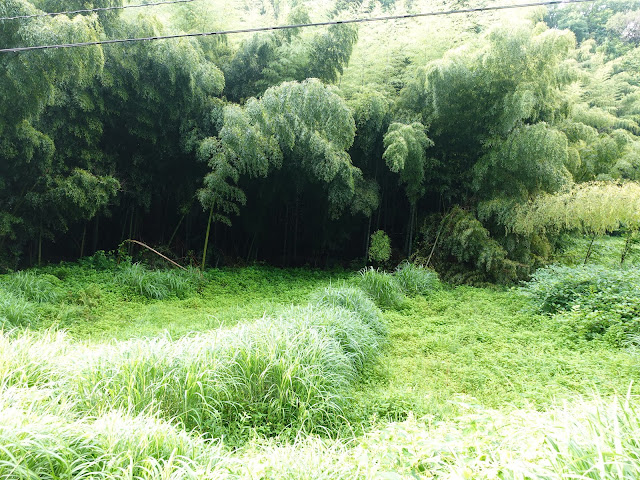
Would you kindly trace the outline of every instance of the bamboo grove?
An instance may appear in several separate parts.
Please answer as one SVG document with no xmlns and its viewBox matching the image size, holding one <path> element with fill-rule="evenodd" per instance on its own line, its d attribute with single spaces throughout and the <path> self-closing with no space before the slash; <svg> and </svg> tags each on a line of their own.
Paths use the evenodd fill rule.
<svg viewBox="0 0 640 480">
<path fill-rule="evenodd" d="M 600 2 L 523 10 L 506 15 L 439 17 L 428 23 L 390 23 L 377 27 L 341 25 L 238 36 L 198 38 L 0 54 L 0 263 L 4 269 L 81 257 L 102 250 L 115 250 L 126 239 L 141 240 L 186 263 L 217 265 L 262 261 L 273 264 L 324 266 L 364 262 L 372 233 L 382 230 L 390 236 L 394 261 L 410 257 L 431 264 L 454 281 L 515 281 L 549 258 L 559 228 L 543 228 L 562 223 L 542 214 L 541 199 L 548 205 L 560 205 L 570 189 L 637 192 L 637 188 L 616 188 L 640 180 L 640 4 L 630 0 Z M 0 46 L 7 47 L 209 31 L 237 25 L 293 24 L 393 12 L 436 10 L 435 2 L 390 0 L 328 1 L 275 0 L 220 2 L 200 0 L 182 5 L 0 21 Z M 123 0 L 3 0 L 0 17 L 120 5 Z M 620 219 L 613 231 L 638 227 Z M 468 2 L 457 1 L 451 7 L 468 8 Z M 587 234 L 594 229 L 571 226 Z"/>
</svg>

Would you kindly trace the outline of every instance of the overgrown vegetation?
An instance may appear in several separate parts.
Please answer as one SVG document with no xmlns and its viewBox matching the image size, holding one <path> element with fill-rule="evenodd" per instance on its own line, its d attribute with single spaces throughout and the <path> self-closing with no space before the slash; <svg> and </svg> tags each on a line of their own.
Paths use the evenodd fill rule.
<svg viewBox="0 0 640 480">
<path fill-rule="evenodd" d="M 117 282 L 130 287 L 137 293 L 148 298 L 161 300 L 173 295 L 182 298 L 198 289 L 203 284 L 203 279 L 200 272 L 192 268 L 185 271 L 181 270 L 161 271 L 151 271 L 140 264 L 136 263 L 123 266 L 120 270 L 116 278 Z"/>
<path fill-rule="evenodd" d="M 124 0 L 3 0 L 0 9 L 0 45 L 5 48 L 39 44 L 91 43 L 83 47 L 0 54 L 0 477 L 10 480 L 87 478 L 147 480 L 174 479 L 399 479 L 634 479 L 640 476 L 638 403 L 640 182 L 640 20 L 637 0 L 615 0 L 392 21 L 104 45 L 95 40 L 156 36 L 441 10 L 434 0 L 283 0 L 171 3 L 130 10 Z"/>
<path fill-rule="evenodd" d="M 221 39 L 207 38 L 2 55 L 0 175 L 0 263 L 10 269 L 115 249 L 127 239 L 143 239 L 180 264 L 204 267 L 267 261 L 271 264 L 324 267 L 371 262 L 387 269 L 415 254 L 453 283 L 518 283 L 552 257 L 559 219 L 522 214 L 528 204 L 541 214 L 540 204 L 570 191 L 585 215 L 569 215 L 573 223 L 564 227 L 589 234 L 596 231 L 593 211 L 582 184 L 597 181 L 611 204 L 624 205 L 640 177 L 638 109 L 636 7 L 626 0 L 616 0 L 613 4 L 525 9 L 467 17 L 423 19 L 424 28 L 395 22 L 366 25 L 333 25 L 324 29 L 287 30 Z M 285 0 L 242 5 L 169 5 L 145 9 L 144 17 L 125 10 L 7 21 L 0 36 L 5 47 L 35 43 L 83 41 L 94 38 L 139 37 L 290 22 L 302 23 L 354 15 L 431 11 L 439 7 L 431 0 L 347 3 Z M 145 297 L 185 296 L 181 276 L 169 279 L 174 285 L 144 280 L 140 270 L 122 275 Z M 10 0 L 0 14 L 11 17 L 58 9 L 56 1 Z M 611 210 L 609 231 L 633 232 L 628 209 Z M 121 6 L 123 0 L 92 0 L 81 7 Z M 594 203 L 603 199 L 591 191 Z"/>
<path fill-rule="evenodd" d="M 626 269 L 609 268 L 596 265 L 584 265 L 579 267 L 565 266 L 553 266 L 538 270 L 523 290 L 531 299 L 535 309 L 540 312 L 553 315 L 564 327 L 568 335 L 589 340 L 596 339 L 603 339 L 619 346 L 628 343 L 630 335 L 640 333 L 640 305 L 638 305 L 638 294 L 640 286 L 640 276 L 636 268 Z"/>
<path fill-rule="evenodd" d="M 600 478 L 615 478 L 620 467 L 635 476 L 636 388 L 631 382 L 637 369 L 635 356 L 609 343 L 570 337 L 558 318 L 531 313 L 532 299 L 505 290 L 442 286 L 432 270 L 404 264 L 392 275 L 372 272 L 406 291 L 401 310 L 386 305 L 384 314 L 359 287 L 361 276 L 349 276 L 328 287 L 328 277 L 320 275 L 307 290 L 294 287 L 309 280 L 312 272 L 252 268 L 241 271 L 208 271 L 202 291 L 191 290 L 183 300 L 172 296 L 160 301 L 137 295 L 128 298 L 130 288 L 115 281 L 113 273 L 69 266 L 57 266 L 61 293 L 80 279 L 103 277 L 95 286 L 102 292 L 90 310 L 99 310 L 104 301 L 113 309 L 114 294 L 123 295 L 119 308 L 138 301 L 138 308 L 186 301 L 196 312 L 236 292 L 236 301 L 255 302 L 259 292 L 268 297 L 274 288 L 294 293 L 301 306 L 280 306 L 262 318 L 219 327 L 205 323 L 192 323 L 192 333 L 172 339 L 168 334 L 117 342 L 93 339 L 87 344 L 56 330 L 6 331 L 0 337 L 0 437 L 2 444 L 0 473 L 12 479 L 36 473 L 41 478 L 58 478 L 72 471 L 109 478 L 156 479 L 168 474 L 185 478 L 224 474 L 232 478 L 301 478 L 322 475 L 326 478 L 375 478 L 382 474 L 425 477 L 463 474 L 490 479 L 495 472 L 527 472 L 527 478 L 557 478 L 558 472 L 581 474 L 596 469 Z M 601 465 L 594 439 L 616 448 L 607 463 Z M 162 327 L 181 322 L 168 308 Z M 629 390 L 629 400 L 619 401 L 608 396 Z M 590 396 L 596 389 L 604 398 L 584 401 L 575 396 Z M 243 298 L 243 288 L 257 296 Z M 624 432 L 625 438 L 618 442 L 616 432 Z"/>
<path fill-rule="evenodd" d="M 404 294 L 400 285 L 391 274 L 370 267 L 360 271 L 359 286 L 366 293 L 379 305 L 384 308 L 397 308 L 402 306 L 405 300 Z"/>
</svg>

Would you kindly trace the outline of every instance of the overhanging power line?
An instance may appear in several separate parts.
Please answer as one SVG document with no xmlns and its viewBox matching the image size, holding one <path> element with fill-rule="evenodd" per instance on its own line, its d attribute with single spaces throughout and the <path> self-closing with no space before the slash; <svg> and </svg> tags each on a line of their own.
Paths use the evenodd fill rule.
<svg viewBox="0 0 640 480">
<path fill-rule="evenodd" d="M 261 27 L 239 29 L 196 33 L 188 33 L 147 37 L 115 39 L 74 43 L 8 48 L 0 49 L 0 53 L 17 53 L 35 50 L 40 50 L 60 48 L 69 48 L 127 43 L 182 38 L 216 36 L 244 33 L 252 33 L 290 29 L 361 23 L 396 20 L 414 18 L 491 11 L 553 5 L 561 5 L 580 3 L 589 3 L 597 0 L 546 0 L 546 1 L 507 5 L 472 8 L 453 10 L 382 16 L 320 22 Z"/>
<path fill-rule="evenodd" d="M 72 15 L 86 13 L 100 12 L 114 10 L 121 10 L 131 8 L 139 8 L 180 3 L 187 3 L 195 1 L 193 0 L 170 0 L 151 3 L 106 7 L 102 7 L 87 9 L 83 9 L 71 11 L 53 12 L 45 12 L 37 14 L 15 16 L 11 17 L 4 17 L 0 18 L 0 21 L 6 21 L 26 19 L 64 15 Z"/>
</svg>

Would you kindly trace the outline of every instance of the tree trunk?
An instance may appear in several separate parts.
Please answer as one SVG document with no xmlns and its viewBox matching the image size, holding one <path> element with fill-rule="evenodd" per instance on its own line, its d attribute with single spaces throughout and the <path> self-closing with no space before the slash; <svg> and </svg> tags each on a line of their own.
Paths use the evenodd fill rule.
<svg viewBox="0 0 640 480">
<path fill-rule="evenodd" d="M 201 269 L 203 272 L 206 264 L 206 258 L 208 246 L 210 232 L 211 224 L 213 216 L 213 205 L 210 209 L 208 220 L 206 233 L 205 238 L 203 253 Z"/>
<path fill-rule="evenodd" d="M 621 256 L 620 265 L 622 266 L 623 265 L 630 248 L 631 242 L 632 237 L 634 232 L 632 230 L 628 235 Z"/>
<path fill-rule="evenodd" d="M 95 218 L 94 232 L 93 234 L 92 249 L 92 253 L 96 252 L 98 248 L 99 234 L 99 218 L 97 215 Z"/>
<path fill-rule="evenodd" d="M 82 258 L 84 257 L 84 253 L 86 236 L 86 222 L 85 222 L 83 227 L 83 231 L 82 235 L 80 251 L 80 258 Z"/>
<path fill-rule="evenodd" d="M 408 225 L 407 232 L 405 247 L 405 251 L 408 257 L 412 254 L 412 249 L 413 233 L 415 220 L 416 210 L 416 204 L 411 202 L 410 208 L 410 212 Z"/>
<path fill-rule="evenodd" d="M 293 256 L 294 264 L 297 260 L 297 254 L 298 236 L 299 214 L 299 195 L 300 194 L 296 193 L 296 197 L 294 215 L 295 215 L 294 224 L 293 252 Z"/>
<path fill-rule="evenodd" d="M 41 265 L 42 255 L 42 224 L 40 223 L 39 233 L 38 244 L 38 250 L 37 265 L 39 266 Z"/>
<path fill-rule="evenodd" d="M 283 258 L 282 263 L 285 268 L 287 265 L 287 245 L 288 229 L 289 209 L 288 202 L 285 208 L 285 220 L 284 229 L 283 252 Z"/>
<path fill-rule="evenodd" d="M 583 264 L 586 265 L 588 260 L 592 253 L 592 248 L 596 236 L 595 232 L 592 236 L 591 241 L 589 245 L 588 249 L 585 256 Z"/>
<path fill-rule="evenodd" d="M 171 236 L 167 245 L 167 247 L 170 247 L 185 217 L 185 214 L 183 214 L 178 223 Z"/>
<path fill-rule="evenodd" d="M 370 243 L 371 228 L 372 220 L 372 215 L 369 215 L 368 220 L 368 225 L 367 230 L 365 236 L 365 254 L 364 258 L 366 263 L 368 260 L 369 249 Z"/>
</svg>

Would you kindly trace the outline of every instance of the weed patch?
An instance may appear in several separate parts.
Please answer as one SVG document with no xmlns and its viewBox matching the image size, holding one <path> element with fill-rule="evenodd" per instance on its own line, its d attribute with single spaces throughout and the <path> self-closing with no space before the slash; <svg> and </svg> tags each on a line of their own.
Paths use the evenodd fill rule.
<svg viewBox="0 0 640 480">
<path fill-rule="evenodd" d="M 565 333 L 573 338 L 590 340 L 603 339 L 617 346 L 624 345 L 630 335 L 640 334 L 640 273 L 635 269 L 609 268 L 597 265 L 565 266 L 554 265 L 538 270 L 522 290 L 530 300 L 533 307 L 537 312 L 551 314 L 565 327 Z"/>
</svg>

